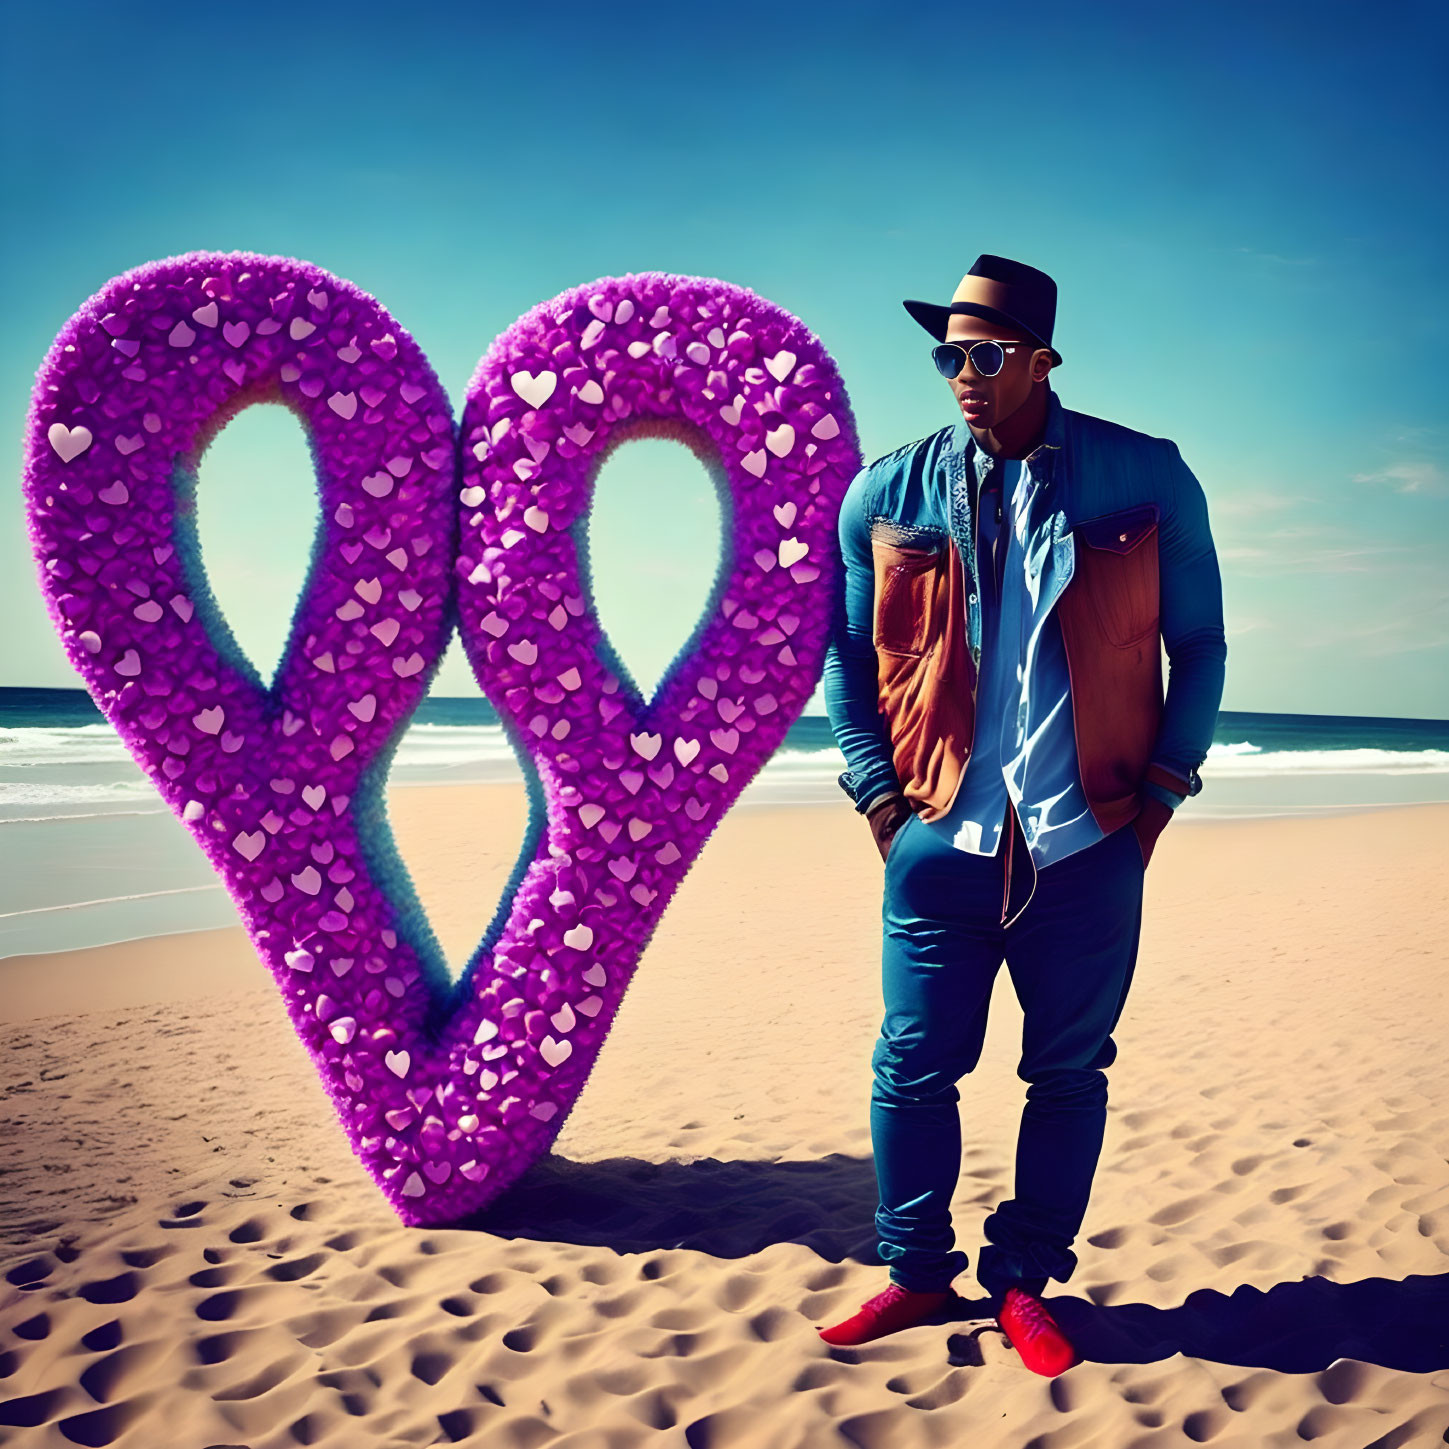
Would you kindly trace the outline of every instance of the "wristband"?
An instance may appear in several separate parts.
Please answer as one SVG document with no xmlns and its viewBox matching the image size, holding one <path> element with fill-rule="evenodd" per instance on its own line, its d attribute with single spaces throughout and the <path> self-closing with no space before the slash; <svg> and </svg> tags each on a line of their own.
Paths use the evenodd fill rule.
<svg viewBox="0 0 1449 1449">
<path fill-rule="evenodd" d="M 868 804 L 864 806 L 861 813 L 868 817 L 881 805 L 892 800 L 898 800 L 905 802 L 906 798 L 900 790 L 891 790 L 875 796 Z"/>
</svg>

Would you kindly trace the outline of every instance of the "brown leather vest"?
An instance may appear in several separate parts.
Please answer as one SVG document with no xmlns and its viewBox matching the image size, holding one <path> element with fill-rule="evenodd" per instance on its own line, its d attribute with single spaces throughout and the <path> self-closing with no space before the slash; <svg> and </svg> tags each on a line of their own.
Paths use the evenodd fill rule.
<svg viewBox="0 0 1449 1449">
<path fill-rule="evenodd" d="M 1131 820 L 1141 810 L 1141 790 L 1160 722 L 1163 699 L 1161 662 L 1156 504 L 1146 503 L 1075 524 L 1073 573 L 1056 604 L 1068 665 L 1077 754 L 1083 788 L 1095 819 L 1106 834 Z M 888 724 L 895 768 L 907 800 L 926 821 L 943 818 L 953 802 L 973 746 L 977 674 L 967 639 L 967 590 L 965 566 L 953 536 L 935 549 L 911 544 L 912 530 L 878 517 L 870 523 L 875 580 L 873 640 L 877 653 L 878 705 Z"/>
</svg>

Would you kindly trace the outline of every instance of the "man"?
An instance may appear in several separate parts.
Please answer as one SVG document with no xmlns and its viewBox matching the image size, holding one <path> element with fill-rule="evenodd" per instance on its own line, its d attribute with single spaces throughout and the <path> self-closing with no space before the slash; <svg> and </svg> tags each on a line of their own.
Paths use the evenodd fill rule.
<svg viewBox="0 0 1449 1449">
<path fill-rule="evenodd" d="M 849 1319 L 820 1332 L 832 1344 L 860 1343 L 930 1317 L 945 1305 L 968 1256 L 955 1249 L 949 1206 L 961 1166 L 957 1080 L 978 1063 L 995 974 L 1004 959 L 1025 1015 L 1019 1075 L 1028 1083 L 1016 1154 L 1015 1195 L 987 1219 L 977 1273 L 1004 1330 L 1033 1369 L 1052 1375 L 1073 1361 L 1071 1346 L 1039 1299 L 1048 1279 L 1068 1280 L 1104 1133 L 1112 1038 L 1135 967 L 1145 872 L 1157 837 L 1184 798 L 1202 789 L 1198 771 L 1211 742 L 1225 675 L 1221 582 L 1202 489 L 1174 443 L 1063 407 L 1050 385 L 1057 286 L 1037 268 L 985 253 L 971 267 L 948 306 L 907 300 L 904 307 L 938 342 L 931 352 L 961 420 L 867 465 L 852 482 L 838 516 L 844 578 L 823 680 L 831 726 L 849 767 L 840 782 L 866 817 L 886 866 L 882 914 L 884 1019 L 872 1059 L 871 1125 L 879 1199 L 875 1225 L 890 1284 Z M 1165 643 L 1170 672 L 1164 701 L 1160 652 Z"/>
</svg>

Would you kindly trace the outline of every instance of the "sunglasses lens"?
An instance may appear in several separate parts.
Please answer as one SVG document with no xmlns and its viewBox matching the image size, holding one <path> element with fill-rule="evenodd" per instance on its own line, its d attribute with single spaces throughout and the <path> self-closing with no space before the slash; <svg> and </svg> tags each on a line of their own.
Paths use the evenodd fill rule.
<svg viewBox="0 0 1449 1449">
<path fill-rule="evenodd" d="M 972 363 L 977 372 L 984 377 L 994 376 L 1000 371 L 1004 363 L 1005 352 L 1000 344 L 992 341 L 984 341 L 976 344 L 971 351 Z"/>
<path fill-rule="evenodd" d="M 932 348 L 932 359 L 939 373 L 947 379 L 953 379 L 958 375 L 964 364 L 966 355 L 963 349 L 955 344 L 944 343 Z"/>
</svg>

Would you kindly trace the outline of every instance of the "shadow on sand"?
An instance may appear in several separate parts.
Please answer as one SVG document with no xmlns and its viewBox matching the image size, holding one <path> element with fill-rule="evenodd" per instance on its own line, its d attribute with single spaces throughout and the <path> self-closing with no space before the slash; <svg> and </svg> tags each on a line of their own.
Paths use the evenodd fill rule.
<svg viewBox="0 0 1449 1449">
<path fill-rule="evenodd" d="M 604 1246 L 626 1255 L 681 1247 L 723 1259 L 741 1259 L 781 1241 L 807 1245 L 825 1261 L 877 1263 L 873 1230 L 876 1190 L 872 1161 L 834 1155 L 811 1162 L 700 1161 L 659 1163 L 627 1158 L 582 1163 L 553 1155 L 540 1162 L 484 1212 L 450 1225 L 503 1237 Z M 1066 1285 L 1050 1284 L 1044 1298 L 1085 1361 L 1145 1364 L 1176 1354 L 1297 1374 L 1323 1370 L 1342 1357 L 1418 1374 L 1449 1367 L 1449 1274 L 1338 1283 L 1313 1275 L 1263 1291 L 1244 1285 L 1229 1294 L 1198 1289 L 1173 1309 L 1130 1303 L 1097 1306 Z M 989 1298 L 961 1296 L 938 1317 L 943 1324 L 992 1318 Z"/>
</svg>

